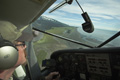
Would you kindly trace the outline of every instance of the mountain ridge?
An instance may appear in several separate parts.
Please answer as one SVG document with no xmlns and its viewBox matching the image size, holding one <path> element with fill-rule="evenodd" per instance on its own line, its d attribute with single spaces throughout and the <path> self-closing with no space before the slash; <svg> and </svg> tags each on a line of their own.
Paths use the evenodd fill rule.
<svg viewBox="0 0 120 80">
<path fill-rule="evenodd" d="M 48 30 L 52 28 L 53 27 L 72 27 L 70 25 L 66 24 L 51 18 L 49 18 L 45 16 L 40 16 L 33 24 L 32 22 L 33 27 L 38 28 L 44 30 Z"/>
</svg>

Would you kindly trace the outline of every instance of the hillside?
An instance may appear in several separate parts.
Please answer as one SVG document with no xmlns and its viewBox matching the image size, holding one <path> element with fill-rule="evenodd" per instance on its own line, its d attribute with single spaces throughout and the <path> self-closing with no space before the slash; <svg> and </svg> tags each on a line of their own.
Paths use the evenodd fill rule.
<svg viewBox="0 0 120 80">
<path fill-rule="evenodd" d="M 31 24 L 36 28 L 38 28 L 42 30 L 48 30 L 52 28 L 53 27 L 71 27 L 69 25 L 58 21 L 54 19 L 43 16 L 40 17 L 40 18 L 33 23 Z"/>
<path fill-rule="evenodd" d="M 42 60 L 44 60 L 46 58 L 48 59 L 50 56 L 52 52 L 53 54 L 53 52 L 58 50 L 65 49 L 78 48 L 83 47 L 83 46 L 73 43 L 72 43 L 68 41 L 57 38 L 46 34 L 45 33 L 43 38 L 39 40 L 34 42 L 34 47 L 38 60 L 38 61 L 41 66 Z M 78 32 L 77 33 L 77 28 L 73 27 L 58 27 L 54 28 L 46 31 L 49 32 L 59 35 L 72 39 L 72 38 L 79 41 L 80 39 L 81 41 L 81 38 Z M 41 36 L 40 34 L 38 37 Z"/>
</svg>

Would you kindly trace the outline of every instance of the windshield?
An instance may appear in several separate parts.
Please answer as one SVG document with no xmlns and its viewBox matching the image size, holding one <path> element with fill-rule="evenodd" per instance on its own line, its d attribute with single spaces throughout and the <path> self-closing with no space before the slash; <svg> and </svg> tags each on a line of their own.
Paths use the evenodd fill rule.
<svg viewBox="0 0 120 80">
<path fill-rule="evenodd" d="M 94 47 L 98 46 L 105 41 L 115 34 L 119 31 L 120 31 L 120 1 L 118 0 L 78 0 L 84 11 L 85 12 L 87 12 L 94 26 L 94 30 L 92 33 L 88 33 L 83 30 L 82 28 L 82 24 L 85 22 L 82 16 L 80 15 L 83 13 L 79 6 L 78 5 L 75 0 L 73 0 L 72 4 L 71 5 L 67 4 L 56 10 L 51 13 L 48 12 L 61 2 L 63 1 L 61 0 L 57 0 L 49 9 L 32 24 L 33 26 L 34 27 L 40 30 L 46 31 L 47 32 L 56 34 L 70 39 L 75 40 L 90 46 Z M 34 47 L 36 54 L 39 58 L 40 59 L 49 58 L 51 53 L 57 50 L 65 49 L 82 48 L 89 48 L 75 43 L 74 43 L 64 40 L 42 33 L 36 32 L 34 33 L 37 35 L 34 40 Z M 120 37 L 117 37 L 117 38 L 113 40 L 107 44 L 102 47 L 120 47 L 120 41 L 119 43 Z M 39 57 L 42 56 L 41 58 Z M 42 54 L 39 54 L 40 53 Z M 40 62 L 41 64 L 41 61 Z"/>
</svg>

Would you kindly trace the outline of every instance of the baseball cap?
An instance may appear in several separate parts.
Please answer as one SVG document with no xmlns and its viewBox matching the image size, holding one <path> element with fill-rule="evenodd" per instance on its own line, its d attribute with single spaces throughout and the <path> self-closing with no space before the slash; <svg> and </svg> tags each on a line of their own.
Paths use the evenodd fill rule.
<svg viewBox="0 0 120 80">
<path fill-rule="evenodd" d="M 8 21 L 0 21 L 0 34 L 3 38 L 4 39 L 9 41 L 12 42 L 18 39 L 22 34 L 22 31 L 27 27 L 23 27 L 23 28 L 18 30 L 16 26 L 10 22 Z"/>
</svg>

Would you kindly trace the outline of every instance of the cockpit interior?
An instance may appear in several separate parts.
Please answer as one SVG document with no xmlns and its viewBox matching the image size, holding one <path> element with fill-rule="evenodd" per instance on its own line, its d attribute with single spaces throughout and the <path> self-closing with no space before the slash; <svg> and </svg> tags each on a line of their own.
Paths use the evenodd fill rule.
<svg viewBox="0 0 120 80">
<path fill-rule="evenodd" d="M 56 71 L 60 73 L 60 80 L 120 80 L 120 22 L 120 10 L 119 12 L 120 6 L 120 1 L 118 0 L 114 1 L 112 0 L 108 1 L 102 0 L 98 2 L 94 0 L 89 1 L 89 0 L 84 1 L 80 0 L 0 0 L 0 21 L 8 21 L 12 23 L 17 26 L 18 30 L 26 26 L 28 26 L 22 33 L 22 37 L 21 35 L 20 39 L 24 40 L 27 46 L 26 53 L 27 51 L 27 63 L 26 65 L 22 65 L 16 69 L 14 73 L 15 75 L 14 77 L 19 79 L 20 80 L 37 80 L 39 76 L 45 76 L 52 72 Z M 53 79 L 57 77 L 59 75 L 55 75 Z"/>
</svg>

